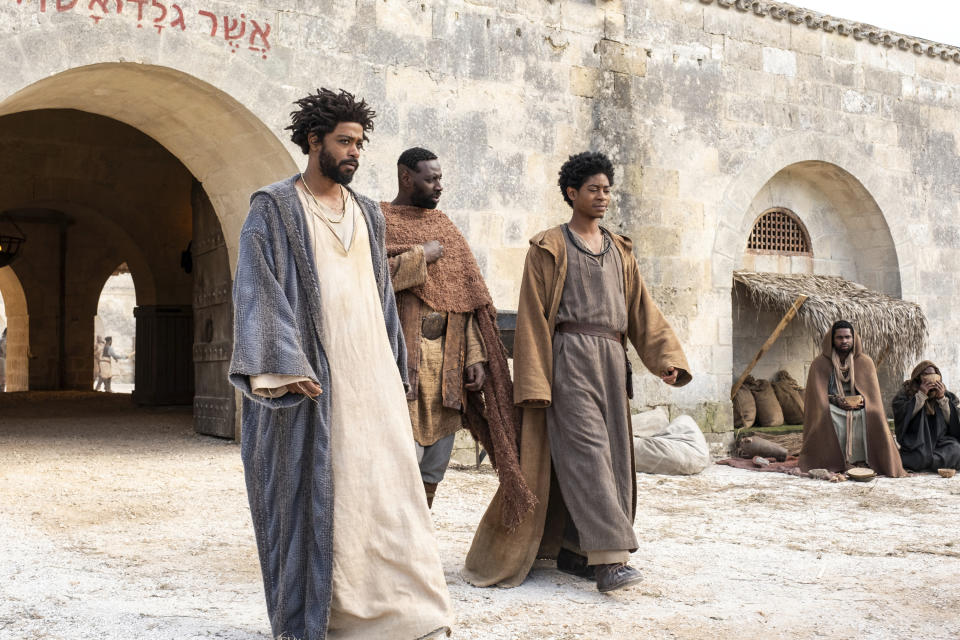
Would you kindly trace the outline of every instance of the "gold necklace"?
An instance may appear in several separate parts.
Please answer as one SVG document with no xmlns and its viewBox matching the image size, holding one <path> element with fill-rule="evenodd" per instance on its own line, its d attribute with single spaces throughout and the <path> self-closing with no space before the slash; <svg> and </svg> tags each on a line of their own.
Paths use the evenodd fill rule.
<svg viewBox="0 0 960 640">
<path fill-rule="evenodd" d="M 320 211 L 322 216 L 331 224 L 339 224 L 344 220 L 345 216 L 346 200 L 343 187 L 339 184 L 342 205 L 339 219 L 335 220 L 330 219 L 323 211 L 324 205 L 320 203 L 307 184 L 302 172 L 300 175 L 302 183 L 313 201 L 317 206 Z"/>
</svg>

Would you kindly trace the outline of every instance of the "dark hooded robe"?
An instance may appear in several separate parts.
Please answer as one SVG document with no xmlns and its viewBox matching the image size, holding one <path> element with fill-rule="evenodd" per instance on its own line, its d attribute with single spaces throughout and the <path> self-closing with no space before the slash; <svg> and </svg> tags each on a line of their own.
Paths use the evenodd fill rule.
<svg viewBox="0 0 960 640">
<path fill-rule="evenodd" d="M 942 399 L 926 397 L 920 390 L 922 372 L 929 367 L 933 367 L 939 375 L 940 369 L 930 361 L 923 361 L 916 366 L 892 402 L 897 440 L 900 444 L 900 455 L 904 467 L 914 471 L 935 470 L 941 468 L 960 469 L 960 401 L 954 393 L 947 391 Z"/>
<path fill-rule="evenodd" d="M 828 330 L 824 335 L 821 346 L 821 352 L 810 365 L 804 398 L 804 409 L 803 442 L 799 462 L 800 469 L 805 472 L 818 467 L 837 473 L 846 471 L 850 466 L 847 461 L 834 425 L 829 396 L 837 389 L 832 358 L 833 350 L 832 333 Z M 854 378 L 851 382 L 854 393 L 840 393 L 844 395 L 861 395 L 864 399 L 863 413 L 866 456 L 867 465 L 878 473 L 891 477 L 905 477 L 906 473 L 901 464 L 900 457 L 887 424 L 876 368 L 872 359 L 863 352 L 861 340 L 858 333 L 854 333 L 854 349 L 848 357 L 853 359 Z"/>
</svg>

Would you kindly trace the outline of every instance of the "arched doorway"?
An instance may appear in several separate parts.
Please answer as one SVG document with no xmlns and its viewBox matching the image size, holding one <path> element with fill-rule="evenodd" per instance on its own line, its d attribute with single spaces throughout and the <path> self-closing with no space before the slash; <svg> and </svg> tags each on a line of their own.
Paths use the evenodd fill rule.
<svg viewBox="0 0 960 640">
<path fill-rule="evenodd" d="M 121 263 L 107 279 L 101 290 L 97 305 L 97 313 L 94 319 L 94 342 L 99 361 L 94 362 L 95 379 L 94 390 L 119 393 L 133 393 L 135 384 L 136 325 L 134 311 L 137 305 L 135 287 L 133 277 L 126 263 Z M 109 361 L 106 367 L 102 364 L 105 359 Z M 110 346 L 109 351 L 105 346 L 108 342 Z"/>
<path fill-rule="evenodd" d="M 29 390 L 29 320 L 26 297 L 19 279 L 11 266 L 0 268 L 0 296 L 3 306 L 4 328 L 7 332 L 4 348 L 4 373 L 5 383 L 4 390 L 8 392 Z"/>
<path fill-rule="evenodd" d="M 194 405 L 198 428 L 203 416 L 214 416 L 219 424 L 215 434 L 235 436 L 234 391 L 222 384 L 232 344 L 229 310 L 232 266 L 249 196 L 256 188 L 293 173 L 297 167 L 283 145 L 256 116 L 224 92 L 185 73 L 163 67 L 124 63 L 106 63 L 71 69 L 36 82 L 0 102 L 0 125 L 8 118 L 60 120 L 74 125 L 63 130 L 67 137 L 90 126 L 107 127 L 94 113 L 136 133 L 123 133 L 148 155 L 160 156 L 151 143 L 173 158 L 170 171 L 146 168 L 142 158 L 127 156 L 124 162 L 96 156 L 78 170 L 42 173 L 20 187 L 12 181 L 0 197 L 0 210 L 55 205 L 69 217 L 71 226 L 95 219 L 101 226 L 102 245 L 115 250 L 137 277 L 137 391 L 134 398 L 149 405 L 181 400 L 187 387 L 193 397 L 195 372 L 198 383 Z M 67 305 L 64 333 L 84 334 L 75 347 L 88 364 L 93 327 L 78 327 L 96 314 L 96 293 L 77 291 Z M 163 211 L 130 198 L 106 202 L 103 197 L 120 175 L 124 185 L 138 184 L 144 193 L 166 198 Z M 77 388 L 89 388 L 90 370 L 66 377 Z M 109 272 L 89 279 L 102 283 Z M 64 358 L 45 367 L 63 367 Z M 44 388 L 58 388 L 48 379 Z"/>
<path fill-rule="evenodd" d="M 840 166 L 825 161 L 804 161 L 789 165 L 776 172 L 755 194 L 744 217 L 754 222 L 742 232 L 742 243 L 735 268 L 751 271 L 786 274 L 809 274 L 837 276 L 896 298 L 901 296 L 900 268 L 896 246 L 885 216 L 871 194 L 857 178 Z M 732 287 L 733 375 L 738 377 L 779 323 L 782 312 L 758 306 L 742 284 Z M 809 366 L 818 351 L 817 336 L 810 335 L 798 322 L 788 325 L 752 371 L 755 377 L 768 378 L 783 368 L 804 385 Z M 891 388 L 899 374 L 881 367 L 881 382 L 885 389 Z M 884 354 L 871 354 L 876 360 Z"/>
</svg>

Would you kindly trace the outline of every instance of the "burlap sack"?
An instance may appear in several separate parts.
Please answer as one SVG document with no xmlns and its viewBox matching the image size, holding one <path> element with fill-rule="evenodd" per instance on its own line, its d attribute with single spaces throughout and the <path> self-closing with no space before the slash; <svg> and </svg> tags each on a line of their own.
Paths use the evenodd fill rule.
<svg viewBox="0 0 960 640">
<path fill-rule="evenodd" d="M 772 384 L 776 397 L 781 407 L 784 419 L 787 424 L 796 425 L 802 424 L 804 415 L 803 390 L 787 371 L 781 370 L 775 374 Z"/>
<path fill-rule="evenodd" d="M 783 412 L 772 386 L 769 380 L 755 380 L 750 388 L 753 394 L 756 405 L 756 425 L 762 427 L 769 427 L 784 425 L 784 417 Z"/>
<path fill-rule="evenodd" d="M 754 425 L 756 418 L 756 406 L 753 394 L 745 385 L 741 385 L 736 394 L 733 400 L 734 422 L 735 428 L 749 428 Z"/>
<path fill-rule="evenodd" d="M 689 475 L 699 473 L 711 463 L 709 449 L 702 432 L 694 420 L 689 415 L 680 415 L 656 433 L 647 437 L 638 437 L 634 439 L 634 447 L 636 471 L 643 473 L 674 475 Z"/>
</svg>

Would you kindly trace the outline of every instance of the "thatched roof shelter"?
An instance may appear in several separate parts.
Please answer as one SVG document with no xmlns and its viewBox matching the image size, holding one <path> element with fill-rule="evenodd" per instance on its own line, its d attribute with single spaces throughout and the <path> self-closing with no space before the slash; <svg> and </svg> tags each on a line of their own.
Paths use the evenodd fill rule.
<svg viewBox="0 0 960 640">
<path fill-rule="evenodd" d="M 818 348 L 823 335 L 837 319 L 848 319 L 860 334 L 865 351 L 876 361 L 892 366 L 897 373 L 905 371 L 918 360 L 925 346 L 928 334 L 926 319 L 919 305 L 877 292 L 839 277 L 802 274 L 784 274 L 735 271 L 734 281 L 744 285 L 756 307 L 786 312 L 798 296 L 806 295 L 807 299 L 797 312 L 797 318 L 808 329 Z"/>
</svg>

